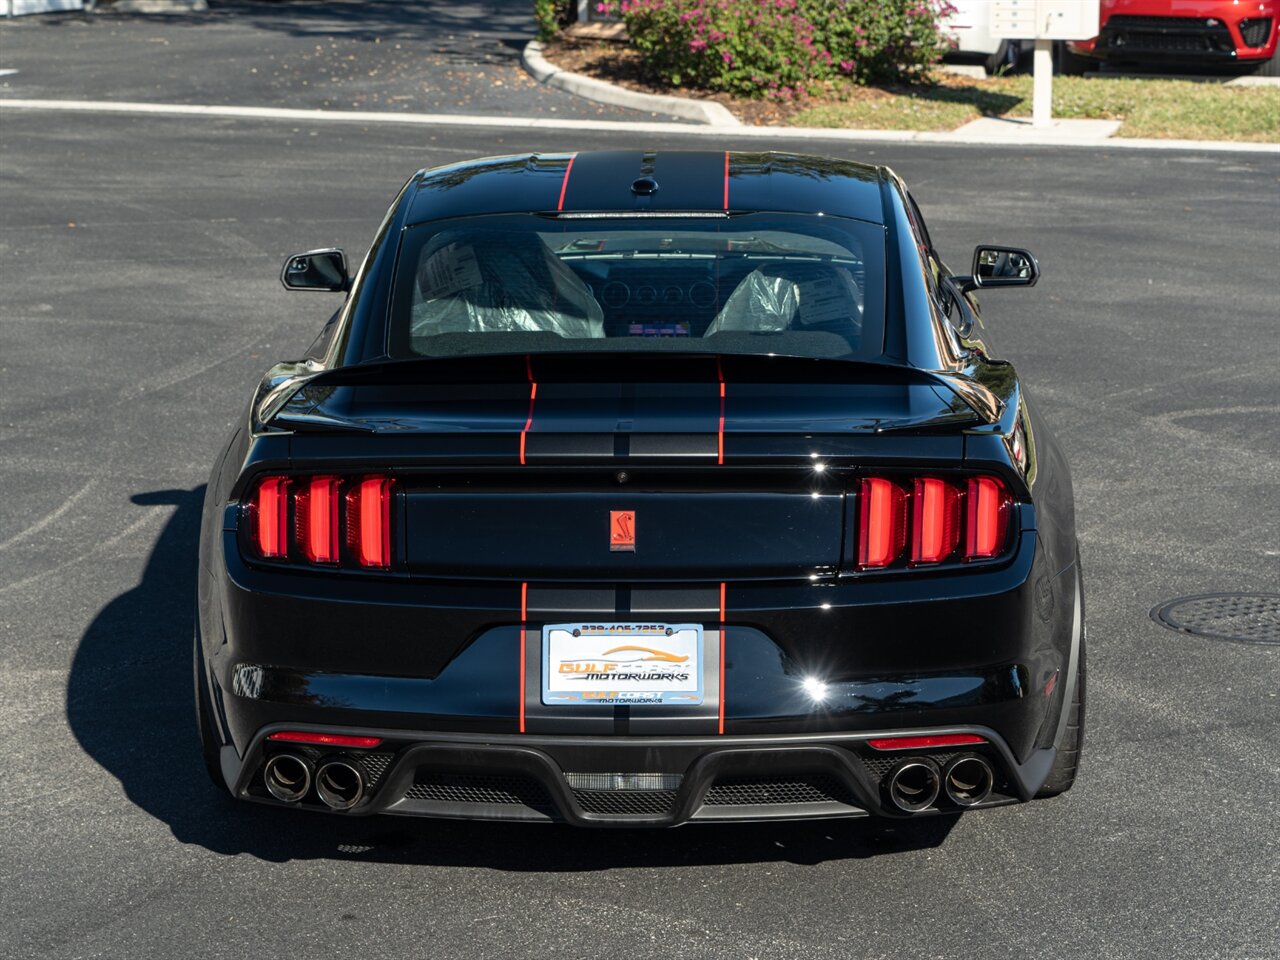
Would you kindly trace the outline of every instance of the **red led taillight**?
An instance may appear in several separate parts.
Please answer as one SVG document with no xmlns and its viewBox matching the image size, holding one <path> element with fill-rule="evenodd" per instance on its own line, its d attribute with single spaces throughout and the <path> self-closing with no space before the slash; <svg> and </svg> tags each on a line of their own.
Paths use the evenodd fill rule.
<svg viewBox="0 0 1280 960">
<path fill-rule="evenodd" d="M 911 566 L 938 564 L 950 560 L 982 560 L 997 557 L 1005 550 L 1013 502 L 1011 494 L 1001 481 L 992 475 L 950 480 L 934 477 L 895 480 L 871 476 L 860 481 L 857 568 L 879 570 L 899 563 L 909 543 L 906 561 Z"/>
<path fill-rule="evenodd" d="M 906 494 L 896 483 L 882 478 L 867 478 L 861 482 L 858 567 L 863 568 L 878 568 L 890 565 L 902 552 L 906 535 Z"/>
<path fill-rule="evenodd" d="M 359 564 L 366 567 L 387 568 L 391 563 L 391 508 L 392 482 L 388 477 L 360 479 L 347 494 L 347 544 Z"/>
<path fill-rule="evenodd" d="M 373 748 L 383 743 L 380 737 L 347 735 L 306 731 L 279 731 L 269 735 L 267 740 L 333 746 L 340 746 L 362 748 Z"/>
<path fill-rule="evenodd" d="M 988 741 L 983 737 L 971 734 L 955 734 L 951 735 L 902 736 L 868 739 L 867 744 L 875 750 L 895 750 L 984 744 Z"/>
<path fill-rule="evenodd" d="M 994 557 L 1001 551 L 1004 545 L 1011 504 L 1010 494 L 999 481 L 991 477 L 975 477 L 968 480 L 966 495 L 965 559 L 970 560 Z"/>
<path fill-rule="evenodd" d="M 286 477 L 270 476 L 258 481 L 247 504 L 248 546 L 261 559 L 304 561 L 314 565 L 340 565 L 382 569 L 391 568 L 393 551 L 391 517 L 394 494 L 393 480 L 386 476 L 351 479 L 330 475 Z"/>
<path fill-rule="evenodd" d="M 297 542 L 308 560 L 313 563 L 339 563 L 339 479 L 330 475 L 303 480 L 295 497 L 295 533 Z"/>
<path fill-rule="evenodd" d="M 950 556 L 958 544 L 960 535 L 960 496 L 957 490 L 947 482 L 934 478 L 919 478 L 914 481 L 912 497 L 912 542 L 911 561 L 917 564 L 938 563 Z"/>
<path fill-rule="evenodd" d="M 276 476 L 263 479 L 258 485 L 250 502 L 250 521 L 253 540 L 259 554 L 266 558 L 282 558 L 287 556 L 288 544 L 286 533 L 288 526 L 288 478 Z"/>
</svg>

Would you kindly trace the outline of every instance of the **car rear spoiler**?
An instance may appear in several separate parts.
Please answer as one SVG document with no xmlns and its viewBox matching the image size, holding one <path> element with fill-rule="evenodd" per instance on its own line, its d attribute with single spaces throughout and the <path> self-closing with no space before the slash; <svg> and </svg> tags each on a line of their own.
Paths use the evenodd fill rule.
<svg viewBox="0 0 1280 960">
<path fill-rule="evenodd" d="M 746 383 L 919 384 L 935 386 L 957 397 L 979 422 L 994 423 L 1000 418 L 1004 402 L 984 386 L 965 377 L 885 362 L 759 354 L 718 354 L 703 352 L 577 352 L 429 357 L 372 362 L 326 369 L 309 362 L 279 364 L 266 374 L 254 402 L 255 428 L 308 421 L 336 387 L 356 387 L 496 383 Z"/>
</svg>

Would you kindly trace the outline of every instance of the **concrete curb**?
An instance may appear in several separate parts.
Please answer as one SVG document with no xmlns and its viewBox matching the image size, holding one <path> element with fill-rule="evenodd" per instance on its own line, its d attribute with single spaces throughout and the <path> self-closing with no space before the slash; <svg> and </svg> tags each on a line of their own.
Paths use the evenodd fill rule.
<svg viewBox="0 0 1280 960">
<path fill-rule="evenodd" d="M 372 125 L 376 124 L 516 130 L 646 133 L 699 138 L 717 138 L 723 145 L 756 140 L 822 140 L 826 141 L 920 143 L 960 146 L 989 145 L 1030 149 L 1044 146 L 1110 150 L 1114 149 L 1235 153 L 1280 154 L 1280 144 L 1247 142 L 1135 139 L 1084 140 L 1077 138 L 1051 138 L 1022 141 L 1004 137 L 958 137 L 953 133 L 738 126 L 713 126 L 667 122 L 631 122 L 396 112 L 375 112 L 82 100 L 38 100 L 0 97 L 0 109 L 203 118 L 278 120 Z"/>
<path fill-rule="evenodd" d="M 543 56 L 543 44 L 535 40 L 526 44 L 522 51 L 521 62 L 525 70 L 537 81 L 586 99 L 649 113 L 658 113 L 690 120 L 700 124 L 723 127 L 735 127 L 743 125 L 729 110 L 719 103 L 680 97 L 645 94 L 589 77 L 561 70 Z"/>
</svg>

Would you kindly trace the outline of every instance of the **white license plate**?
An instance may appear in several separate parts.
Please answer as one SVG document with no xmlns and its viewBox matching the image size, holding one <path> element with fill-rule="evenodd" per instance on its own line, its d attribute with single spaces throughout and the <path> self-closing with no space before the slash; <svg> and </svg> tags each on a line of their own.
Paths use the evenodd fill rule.
<svg viewBox="0 0 1280 960">
<path fill-rule="evenodd" d="M 703 703 L 703 633 L 700 624 L 608 623 L 549 624 L 543 628 L 543 667 L 542 700 L 543 704 L 651 704 L 696 705 Z"/>
</svg>

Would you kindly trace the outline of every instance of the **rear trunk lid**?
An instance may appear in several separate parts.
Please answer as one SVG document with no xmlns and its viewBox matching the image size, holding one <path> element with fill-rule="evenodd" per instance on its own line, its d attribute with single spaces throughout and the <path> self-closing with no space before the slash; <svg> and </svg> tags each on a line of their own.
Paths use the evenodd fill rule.
<svg viewBox="0 0 1280 960">
<path fill-rule="evenodd" d="M 469 358 L 345 368 L 313 378 L 278 411 L 271 425 L 295 431 L 291 449 L 295 465 L 352 472 L 364 469 L 393 470 L 401 490 L 405 563 L 412 574 L 430 577 L 578 581 L 785 579 L 823 576 L 838 569 L 850 526 L 848 496 L 860 465 L 910 453 L 912 434 L 929 441 L 916 446 L 917 455 L 958 462 L 962 453 L 958 428 L 978 417 L 944 382 L 919 371 L 881 365 L 758 357 L 628 357 L 602 362 L 598 355 L 587 358 Z"/>
</svg>

